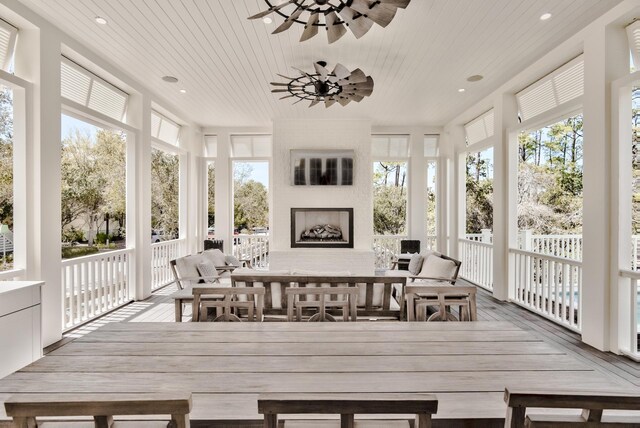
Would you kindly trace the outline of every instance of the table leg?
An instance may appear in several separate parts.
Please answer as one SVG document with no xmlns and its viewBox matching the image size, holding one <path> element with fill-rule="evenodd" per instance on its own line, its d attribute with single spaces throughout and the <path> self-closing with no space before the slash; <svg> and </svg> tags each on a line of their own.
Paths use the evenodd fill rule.
<svg viewBox="0 0 640 428">
<path fill-rule="evenodd" d="M 182 322 L 182 299 L 175 299 L 175 322 Z"/>
</svg>

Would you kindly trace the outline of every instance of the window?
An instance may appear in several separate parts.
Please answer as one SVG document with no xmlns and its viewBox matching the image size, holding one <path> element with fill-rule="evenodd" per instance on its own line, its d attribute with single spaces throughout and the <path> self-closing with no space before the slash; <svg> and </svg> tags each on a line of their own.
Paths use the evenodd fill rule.
<svg viewBox="0 0 640 428">
<path fill-rule="evenodd" d="M 473 238 L 468 235 L 473 235 L 480 234 L 483 229 L 492 229 L 493 221 L 493 149 L 492 147 L 480 152 L 467 153 L 466 158 L 466 230 L 467 238 Z"/>
<path fill-rule="evenodd" d="M 151 137 L 174 146 L 178 146 L 181 127 L 175 122 L 169 119 L 163 115 L 155 111 L 152 111 L 151 116 Z"/>
<path fill-rule="evenodd" d="M 211 160 L 206 161 L 207 169 L 207 228 L 207 237 L 211 239 L 215 239 L 215 184 L 216 180 L 215 171 L 215 161 Z M 213 135 L 207 135 L 204 137 L 205 147 L 205 155 L 209 158 L 215 158 L 217 155 L 217 136 Z"/>
<path fill-rule="evenodd" d="M 640 158 L 640 88 L 635 86 L 632 90 L 632 150 L 631 154 L 632 172 L 631 194 L 632 202 L 631 225 L 632 243 L 631 266 L 631 270 L 640 270 L 639 256 L 640 254 Z"/>
<path fill-rule="evenodd" d="M 272 135 L 231 135 L 231 149 L 232 157 L 239 158 L 266 158 L 271 157 L 272 149 Z"/>
<path fill-rule="evenodd" d="M 10 88 L 0 85 L 0 271 L 10 270 L 14 268 L 14 218 L 14 157 L 13 134 L 13 92 Z"/>
<path fill-rule="evenodd" d="M 257 233 L 264 234 L 268 231 L 269 225 L 269 162 L 265 161 L 233 161 L 233 195 L 234 199 L 233 203 L 234 213 L 234 233 L 251 234 Z"/>
<path fill-rule="evenodd" d="M 373 168 L 373 203 L 374 235 L 397 235 L 406 236 L 408 232 L 408 176 L 407 172 L 410 149 L 410 140 L 408 135 L 372 135 L 372 154 L 374 159 Z"/>
<path fill-rule="evenodd" d="M 581 115 L 576 115 L 529 132 L 522 132 L 519 136 L 518 159 L 518 226 L 521 231 L 527 231 L 528 236 L 521 235 L 520 246 L 527 250 L 543 252 L 550 255 L 581 260 L 581 245 L 577 243 L 581 239 L 582 229 L 583 185 L 583 120 Z M 554 235 L 553 243 L 549 241 L 548 235 Z"/>
<path fill-rule="evenodd" d="M 77 64 L 67 58 L 63 57 L 61 61 L 61 96 L 66 99 L 104 115 L 121 122 L 124 121 L 128 100 L 128 94 Z"/>
<path fill-rule="evenodd" d="M 437 167 L 437 161 L 433 160 L 428 160 L 426 168 L 426 184 L 425 189 L 426 193 L 425 197 L 426 201 L 426 211 L 425 215 L 426 225 L 425 229 L 427 241 L 430 247 L 434 249 L 437 236 Z"/>
<path fill-rule="evenodd" d="M 61 170 L 61 217 L 63 258 L 77 257 L 108 249 L 121 249 L 126 247 L 125 233 L 126 227 L 126 137 L 124 132 L 100 128 L 82 120 L 63 114 L 61 126 L 62 131 Z M 77 243 L 87 244 L 82 246 L 71 245 Z"/>
<path fill-rule="evenodd" d="M 151 215 L 152 231 L 151 242 L 156 243 L 166 240 L 177 239 L 179 235 L 180 182 L 179 178 L 180 164 L 180 156 L 157 148 L 152 148 L 151 157 Z"/>
<path fill-rule="evenodd" d="M 465 128 L 466 144 L 469 146 L 490 138 L 494 136 L 494 110 L 492 109 L 466 124 L 464 127 Z"/>
<path fill-rule="evenodd" d="M 631 56 L 631 72 L 633 72 L 640 68 L 640 21 L 637 20 L 632 23 L 626 27 L 627 34 L 628 40 Z"/>
<path fill-rule="evenodd" d="M 205 156 L 210 158 L 214 158 L 217 157 L 217 136 L 215 135 L 205 135 L 204 139 L 205 143 Z"/>
<path fill-rule="evenodd" d="M 584 63 L 583 56 L 581 55 L 516 94 L 521 120 L 525 121 L 547 112 L 559 106 L 582 96 L 584 92 Z"/>
<path fill-rule="evenodd" d="M 13 68 L 14 54 L 18 31 L 19 30 L 4 20 L 0 19 L 0 69 L 11 72 Z"/>
</svg>

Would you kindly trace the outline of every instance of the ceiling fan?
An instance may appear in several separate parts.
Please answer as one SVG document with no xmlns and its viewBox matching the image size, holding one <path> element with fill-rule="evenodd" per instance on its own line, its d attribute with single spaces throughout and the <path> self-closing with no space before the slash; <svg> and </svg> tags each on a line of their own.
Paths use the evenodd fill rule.
<svg viewBox="0 0 640 428">
<path fill-rule="evenodd" d="M 300 41 L 308 40 L 318 34 L 320 27 L 325 27 L 329 43 L 333 43 L 342 37 L 347 31 L 347 27 L 357 39 L 367 33 L 374 23 L 386 27 L 393 19 L 398 8 L 406 8 L 411 0 L 263 0 L 268 5 L 268 9 L 252 16 L 248 19 L 255 19 L 262 18 L 270 14 L 275 13 L 285 18 L 284 22 L 274 30 L 273 35 L 282 32 L 290 28 L 294 22 L 303 25 L 304 29 Z"/>
<path fill-rule="evenodd" d="M 373 79 L 358 68 L 352 71 L 340 64 L 336 65 L 332 72 L 328 70 L 326 61 L 319 61 L 314 64 L 314 73 L 308 73 L 302 70 L 295 69 L 300 73 L 300 77 L 289 77 L 278 74 L 282 78 L 289 80 L 289 82 L 274 82 L 270 83 L 276 88 L 271 91 L 275 93 L 289 93 L 279 99 L 299 98 L 294 104 L 307 100 L 311 101 L 309 108 L 323 102 L 327 108 L 336 103 L 346 106 L 352 101 L 359 102 L 372 94 L 374 83 Z"/>
</svg>

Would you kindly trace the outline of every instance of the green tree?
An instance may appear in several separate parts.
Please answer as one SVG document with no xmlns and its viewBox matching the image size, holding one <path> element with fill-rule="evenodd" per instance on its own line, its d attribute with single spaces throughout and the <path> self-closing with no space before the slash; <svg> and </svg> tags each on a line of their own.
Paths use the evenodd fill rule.
<svg viewBox="0 0 640 428">
<path fill-rule="evenodd" d="M 151 155 L 151 160 L 152 190 L 151 194 L 152 202 L 152 228 L 157 229 L 162 229 L 167 236 L 178 236 L 179 230 L 179 156 L 165 152 L 161 150 L 153 149 Z"/>
<path fill-rule="evenodd" d="M 490 160 L 492 157 L 492 149 L 488 152 L 468 153 L 466 157 L 466 233 L 480 233 L 482 229 L 492 229 L 493 225 L 493 166 Z"/>
<path fill-rule="evenodd" d="M 215 226 L 215 165 L 213 162 L 209 162 L 207 166 L 208 192 L 208 226 L 210 227 Z"/>
<path fill-rule="evenodd" d="M 407 171 L 405 162 L 376 162 L 374 165 L 373 188 L 373 211 L 374 233 L 378 235 L 403 235 L 407 233 L 407 227 L 406 223 L 407 215 L 407 190 L 406 185 Z"/>
<path fill-rule="evenodd" d="M 5 87 L 0 86 L 0 224 L 7 224 L 12 231 L 13 228 L 13 106 L 12 91 Z"/>
</svg>

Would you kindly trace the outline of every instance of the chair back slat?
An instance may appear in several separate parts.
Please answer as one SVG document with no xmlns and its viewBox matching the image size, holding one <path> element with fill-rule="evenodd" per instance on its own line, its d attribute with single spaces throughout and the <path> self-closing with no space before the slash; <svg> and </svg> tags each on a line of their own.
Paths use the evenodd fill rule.
<svg viewBox="0 0 640 428">
<path fill-rule="evenodd" d="M 192 321 L 207 321 L 207 308 L 215 308 L 223 313 L 217 315 L 214 321 L 242 321 L 236 312 L 241 309 L 246 309 L 248 313 L 247 321 L 262 321 L 263 317 L 265 289 L 256 287 L 193 287 L 192 292 L 194 297 L 193 302 L 193 316 Z M 215 296 L 221 297 L 217 300 L 211 299 L 203 299 L 203 295 L 208 297 Z"/>
<path fill-rule="evenodd" d="M 460 308 L 459 315 L 459 320 L 477 321 L 477 288 L 473 286 L 447 285 L 407 285 L 405 288 L 405 296 L 407 303 L 407 321 L 436 320 L 445 321 L 456 318 L 448 311 L 453 306 L 457 306 Z M 427 317 L 427 309 L 429 306 L 438 307 L 438 312 L 430 317 Z"/>
<path fill-rule="evenodd" d="M 336 321 L 333 317 L 327 313 L 327 305 L 331 305 L 332 308 L 341 308 L 344 322 L 350 320 L 355 321 L 357 320 L 356 302 L 359 290 L 355 287 L 291 287 L 285 289 L 285 293 L 288 297 L 287 308 L 288 321 L 301 320 L 304 309 L 314 309 L 318 312 L 309 318 L 309 321 Z M 313 300 L 308 299 L 304 300 L 301 298 L 310 296 L 317 298 Z M 336 296 L 335 300 L 331 300 L 331 296 Z M 293 317 L 294 309 L 296 313 L 296 318 Z"/>
</svg>

